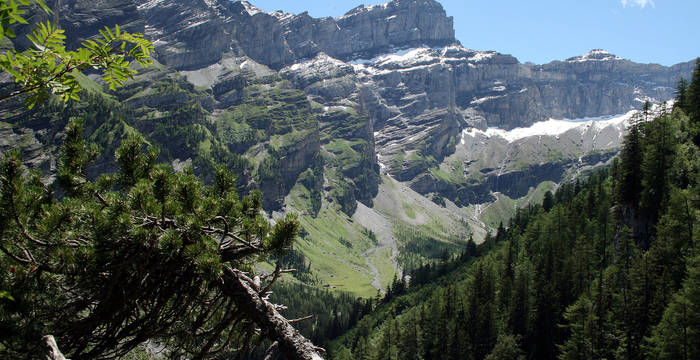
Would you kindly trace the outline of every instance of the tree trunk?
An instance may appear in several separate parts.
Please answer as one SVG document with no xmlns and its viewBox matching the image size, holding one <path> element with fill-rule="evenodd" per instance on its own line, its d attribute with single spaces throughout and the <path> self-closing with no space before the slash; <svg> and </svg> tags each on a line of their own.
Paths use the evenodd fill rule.
<svg viewBox="0 0 700 360">
<path fill-rule="evenodd" d="M 237 304 L 262 330 L 265 335 L 277 343 L 278 348 L 288 360 L 324 360 L 319 354 L 321 349 L 315 346 L 295 329 L 283 316 L 279 314 L 274 305 L 262 297 L 255 285 L 247 280 L 245 275 L 240 270 L 225 268 L 221 287 L 223 292 L 235 300 Z"/>
<path fill-rule="evenodd" d="M 45 360 L 67 360 L 58 348 L 55 338 L 51 335 L 47 335 L 42 338 L 44 342 L 46 347 L 46 351 Z"/>
</svg>

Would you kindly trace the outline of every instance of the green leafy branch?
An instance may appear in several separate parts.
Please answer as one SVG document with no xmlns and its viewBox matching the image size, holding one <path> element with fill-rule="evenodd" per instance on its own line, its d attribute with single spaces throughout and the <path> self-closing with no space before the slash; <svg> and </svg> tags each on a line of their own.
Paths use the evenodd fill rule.
<svg viewBox="0 0 700 360">
<path fill-rule="evenodd" d="M 13 30 L 9 26 L 17 23 L 24 24 L 29 24 L 22 16 L 27 12 L 19 6 L 29 6 L 33 3 L 37 4 L 45 11 L 50 13 L 52 11 L 44 4 L 43 0 L 1 0 L 0 3 L 0 41 L 6 36 L 11 37 L 15 37 Z"/>
<path fill-rule="evenodd" d="M 98 38 L 84 41 L 81 47 L 73 51 L 66 50 L 64 30 L 49 22 L 38 24 L 28 37 L 34 47 L 21 52 L 12 50 L 0 55 L 0 70 L 6 71 L 14 77 L 20 88 L 8 94 L 0 95 L 0 100 L 24 94 L 30 94 L 26 101 L 29 108 L 46 99 L 51 94 L 57 95 L 63 101 L 77 99 L 81 88 L 76 78 L 76 73 L 92 68 L 103 71 L 102 78 L 111 90 L 116 89 L 138 72 L 130 67 L 131 62 L 136 62 L 143 67 L 151 64 L 152 43 L 144 38 L 142 34 L 125 32 L 117 25 L 112 29 L 105 27 Z M 14 0 L 2 0 L 0 4 L 0 33 L 9 36 L 15 36 L 5 24 L 27 23 L 21 16 L 24 12 Z M 27 5 L 29 0 L 18 0 L 21 5 Z M 39 0 L 37 3 L 45 7 Z"/>
</svg>

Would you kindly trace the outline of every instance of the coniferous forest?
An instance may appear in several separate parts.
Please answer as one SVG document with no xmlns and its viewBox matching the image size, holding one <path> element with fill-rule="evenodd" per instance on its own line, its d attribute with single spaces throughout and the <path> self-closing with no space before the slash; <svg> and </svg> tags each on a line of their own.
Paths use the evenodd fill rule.
<svg viewBox="0 0 700 360">
<path fill-rule="evenodd" d="M 679 82 L 675 104 L 653 115 L 648 104 L 631 124 L 619 157 L 608 167 L 580 180 L 563 184 L 553 193 L 546 194 L 543 204 L 520 209 L 510 223 L 478 246 L 465 249 L 460 256 L 436 265 L 418 268 L 412 275 L 410 285 L 396 282 L 382 304 L 336 341 L 331 346 L 333 359 L 699 359 L 700 355 L 700 248 L 698 241 L 700 142 L 700 60 L 690 83 Z"/>
</svg>

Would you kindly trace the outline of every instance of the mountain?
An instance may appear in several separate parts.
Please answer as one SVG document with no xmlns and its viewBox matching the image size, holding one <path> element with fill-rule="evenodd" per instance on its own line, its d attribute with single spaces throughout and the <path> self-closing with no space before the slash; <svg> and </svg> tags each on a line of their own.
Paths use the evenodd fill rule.
<svg viewBox="0 0 700 360">
<path fill-rule="evenodd" d="M 93 91 L 79 103 L 24 112 L 19 104 L 3 106 L 1 150 L 18 147 L 24 151 L 28 166 L 55 173 L 55 156 L 64 124 L 71 115 L 85 117 L 89 137 L 109 153 L 127 133 L 137 132 L 162 149 L 158 161 L 171 163 L 178 170 L 189 164 L 206 179 L 218 162 L 237 170 L 239 191 L 262 190 L 264 207 L 273 218 L 285 211 L 300 212 L 305 231 L 297 246 L 311 264 L 318 282 L 367 296 L 384 287 L 402 266 L 438 259 L 443 251 L 456 251 L 469 233 L 480 240 L 519 205 L 538 200 L 547 189 L 607 162 L 617 153 L 627 118 L 647 100 L 658 104 L 671 99 L 679 77 L 690 78 L 692 62 L 666 67 L 654 64 L 638 64 L 601 50 L 544 65 L 524 64 L 509 55 L 465 48 L 454 36 L 453 20 L 435 0 L 395 0 L 378 6 L 360 6 L 337 18 L 312 18 L 306 13 L 264 12 L 246 1 L 210 0 L 123 0 L 113 1 L 55 0 L 48 3 L 56 11 L 50 16 L 70 34 L 73 47 L 105 26 L 119 24 L 127 30 L 141 32 L 154 43 L 156 63 L 115 93 L 104 90 L 94 74 L 80 80 Z M 100 157 L 90 172 L 96 174 L 114 169 L 112 154 Z M 14 46 L 27 46 L 20 39 Z M 561 124 L 563 131 L 550 131 Z"/>
</svg>

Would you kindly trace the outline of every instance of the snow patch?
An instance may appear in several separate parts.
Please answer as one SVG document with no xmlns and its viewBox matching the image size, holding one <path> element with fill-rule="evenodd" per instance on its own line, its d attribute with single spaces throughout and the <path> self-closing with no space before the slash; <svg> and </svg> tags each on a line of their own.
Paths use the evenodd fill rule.
<svg viewBox="0 0 700 360">
<path fill-rule="evenodd" d="M 445 64 L 450 63 L 465 62 L 471 67 L 475 67 L 474 63 L 478 63 L 494 57 L 498 54 L 493 51 L 486 52 L 467 49 L 459 45 L 452 45 L 444 47 L 430 47 L 425 44 L 419 47 L 403 48 L 390 48 L 386 53 L 370 58 L 362 58 L 360 54 L 356 54 L 348 64 L 353 65 L 364 65 L 366 68 L 356 68 L 356 70 L 363 70 L 372 73 L 368 67 L 398 70 L 411 68 L 416 69 L 425 66 L 436 64 Z"/>
<path fill-rule="evenodd" d="M 479 62 L 487 60 L 493 57 L 496 53 L 494 52 L 483 52 L 479 51 L 474 55 L 469 58 L 468 61 L 473 62 Z"/>
<path fill-rule="evenodd" d="M 208 20 L 200 20 L 202 21 L 197 21 L 188 25 L 187 25 L 186 29 L 195 27 L 197 26 L 208 22 Z"/>
<path fill-rule="evenodd" d="M 420 47 L 422 48 L 413 48 L 406 52 L 399 52 L 392 54 L 381 56 L 374 62 L 375 66 L 381 66 L 391 64 L 405 65 L 418 63 L 421 64 L 434 61 L 436 57 L 433 49 Z"/>
<path fill-rule="evenodd" d="M 265 12 L 259 9 L 248 2 L 246 1 L 240 1 L 241 5 L 243 5 L 244 8 L 247 13 L 251 16 L 255 15 L 259 13 L 265 13 Z"/>
<path fill-rule="evenodd" d="M 292 71 L 304 70 L 311 69 L 316 66 L 321 66 L 329 64 L 337 66 L 346 66 L 345 63 L 326 54 L 322 52 L 312 59 L 302 62 L 293 64 L 287 68 L 282 70 L 283 72 L 287 70 Z"/>
<path fill-rule="evenodd" d="M 506 95 L 499 95 L 495 96 L 488 96 L 480 98 L 475 99 L 470 102 L 470 105 L 476 105 L 481 104 L 488 101 L 501 98 L 505 96 Z"/>
<path fill-rule="evenodd" d="M 365 59 L 359 58 L 348 62 L 348 64 L 355 65 L 362 64 L 366 65 L 369 64 L 373 64 L 377 62 L 404 58 L 408 54 L 416 52 L 416 51 L 426 49 L 424 48 L 417 48 L 402 48 L 396 49 L 391 52 L 380 55 L 370 59 Z"/>
<path fill-rule="evenodd" d="M 584 54 L 576 57 L 570 58 L 565 61 L 570 62 L 576 62 L 597 61 L 624 60 L 617 56 L 602 49 L 594 49 Z"/>
<path fill-rule="evenodd" d="M 570 130 L 577 129 L 582 134 L 592 129 L 598 132 L 603 129 L 612 126 L 620 127 L 621 126 L 627 127 L 627 123 L 637 111 L 635 110 L 627 113 L 618 115 L 588 118 L 570 120 L 568 119 L 561 120 L 551 119 L 535 123 L 526 128 L 517 128 L 510 130 L 506 130 L 493 127 L 489 128 L 485 131 L 474 128 L 468 128 L 463 131 L 463 137 L 466 136 L 474 137 L 480 134 L 488 138 L 495 137 L 499 137 L 511 142 L 521 139 L 534 136 L 558 136 Z M 464 138 L 461 142 L 464 143 Z"/>
<path fill-rule="evenodd" d="M 338 20 L 348 18 L 362 13 L 371 11 L 376 8 L 377 9 L 385 9 L 388 7 L 388 3 L 383 3 L 383 4 L 367 6 L 363 5 L 360 5 L 353 9 L 349 11 L 345 14 L 337 18 Z"/>
<path fill-rule="evenodd" d="M 372 10 L 376 8 L 382 9 L 386 9 L 388 7 L 388 3 L 383 3 L 381 4 L 368 6 L 367 9 L 371 11 Z"/>
<path fill-rule="evenodd" d="M 162 3 L 163 3 L 164 0 L 149 0 L 137 6 L 137 9 L 140 10 L 147 10 L 155 7 Z"/>
<path fill-rule="evenodd" d="M 276 18 L 280 21 L 284 21 L 292 18 L 296 15 L 290 13 L 286 13 L 280 10 L 278 10 L 270 13 L 268 14 Z"/>
</svg>

